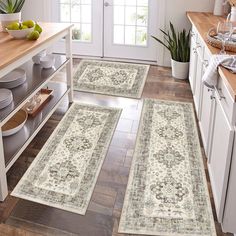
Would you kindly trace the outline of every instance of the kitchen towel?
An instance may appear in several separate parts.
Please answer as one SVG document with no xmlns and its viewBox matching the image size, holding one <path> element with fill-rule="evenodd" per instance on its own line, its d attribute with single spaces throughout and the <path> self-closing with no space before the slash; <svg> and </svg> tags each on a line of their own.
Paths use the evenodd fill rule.
<svg viewBox="0 0 236 236">
<path fill-rule="evenodd" d="M 236 56 L 234 55 L 213 55 L 211 58 L 209 65 L 206 70 L 204 74 L 202 79 L 204 84 L 209 87 L 212 88 L 213 88 L 217 85 L 218 73 L 218 66 L 220 66 L 220 65 L 230 70 L 234 73 L 236 73 Z"/>
</svg>

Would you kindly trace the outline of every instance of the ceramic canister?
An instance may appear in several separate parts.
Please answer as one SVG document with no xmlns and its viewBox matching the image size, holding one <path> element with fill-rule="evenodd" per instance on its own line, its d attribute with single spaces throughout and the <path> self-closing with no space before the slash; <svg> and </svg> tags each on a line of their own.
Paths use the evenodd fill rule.
<svg viewBox="0 0 236 236">
<path fill-rule="evenodd" d="M 236 7 L 231 7 L 231 12 L 228 16 L 227 19 L 228 20 L 232 22 L 236 22 Z"/>
<path fill-rule="evenodd" d="M 223 6 L 224 0 L 215 0 L 214 10 L 213 14 L 214 12 L 214 15 L 223 15 Z"/>
</svg>

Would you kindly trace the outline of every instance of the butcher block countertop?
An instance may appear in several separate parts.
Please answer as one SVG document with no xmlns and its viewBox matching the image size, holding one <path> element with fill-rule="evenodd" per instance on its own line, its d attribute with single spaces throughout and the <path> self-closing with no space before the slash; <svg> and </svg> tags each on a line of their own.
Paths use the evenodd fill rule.
<svg viewBox="0 0 236 236">
<path fill-rule="evenodd" d="M 27 54 L 36 48 L 41 46 L 44 43 L 64 32 L 73 26 L 72 24 L 62 23 L 39 23 L 43 30 L 38 40 L 34 41 L 32 41 L 24 39 L 15 39 L 5 32 L 0 32 L 0 70 L 12 63 L 23 56 Z"/>
<path fill-rule="evenodd" d="M 196 28 L 199 34 L 205 43 L 207 47 L 212 54 L 218 54 L 220 50 L 211 46 L 206 42 L 206 38 L 208 30 L 213 27 L 216 27 L 219 21 L 222 21 L 226 19 L 224 18 L 219 16 L 215 16 L 211 13 L 193 12 L 187 12 L 187 16 L 190 21 Z M 224 82 L 233 98 L 236 103 L 236 74 L 231 73 L 230 71 L 222 67 L 219 68 L 219 73 L 224 81 Z"/>
</svg>

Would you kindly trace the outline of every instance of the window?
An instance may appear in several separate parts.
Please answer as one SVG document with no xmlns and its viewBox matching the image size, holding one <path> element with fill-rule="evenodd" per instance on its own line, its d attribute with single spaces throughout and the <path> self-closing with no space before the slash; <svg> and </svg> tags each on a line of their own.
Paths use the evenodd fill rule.
<svg viewBox="0 0 236 236">
<path fill-rule="evenodd" d="M 114 17 L 113 22 L 114 26 L 113 43 L 116 44 L 132 45 L 141 46 L 147 46 L 148 21 L 148 0 L 114 0 Z"/>
<path fill-rule="evenodd" d="M 92 38 L 92 5 L 91 0 L 60 0 L 60 22 L 67 22 L 72 23 L 75 25 L 72 31 L 72 36 L 73 40 L 77 40 L 87 42 L 91 42 Z"/>
</svg>

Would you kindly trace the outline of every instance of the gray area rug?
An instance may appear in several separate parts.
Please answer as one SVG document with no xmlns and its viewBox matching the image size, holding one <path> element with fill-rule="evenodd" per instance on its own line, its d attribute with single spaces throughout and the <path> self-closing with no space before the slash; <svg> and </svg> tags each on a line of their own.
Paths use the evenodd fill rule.
<svg viewBox="0 0 236 236">
<path fill-rule="evenodd" d="M 66 114 L 29 168 L 13 191 L 11 195 L 24 199 L 54 207 L 64 210 L 84 215 L 86 211 L 101 168 L 122 110 L 118 109 L 96 106 L 74 103 Z"/>
<path fill-rule="evenodd" d="M 148 73 L 149 69 L 149 65 L 134 64 L 102 61 L 88 60 L 82 60 L 79 65 L 76 71 L 74 78 L 74 90 L 85 92 L 97 93 L 102 94 L 116 96 L 135 98 L 141 98 L 144 86 Z"/>
<path fill-rule="evenodd" d="M 119 233 L 136 234 L 180 236 L 211 236 L 216 235 L 214 223 L 207 186 L 202 157 L 192 104 L 146 99 L 144 104 L 130 175 L 120 222 L 119 229 Z"/>
</svg>

